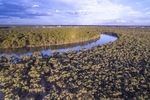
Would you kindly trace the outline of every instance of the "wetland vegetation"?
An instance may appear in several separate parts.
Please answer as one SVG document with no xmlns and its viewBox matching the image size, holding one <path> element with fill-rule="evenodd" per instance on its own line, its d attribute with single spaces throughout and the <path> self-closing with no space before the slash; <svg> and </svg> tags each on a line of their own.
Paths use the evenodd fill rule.
<svg viewBox="0 0 150 100">
<path fill-rule="evenodd" d="M 1 28 L 0 31 L 0 48 L 15 48 L 32 47 L 47 46 L 58 45 L 69 44 L 83 42 L 98 39 L 100 34 L 100 32 L 97 27 L 77 27 L 77 26 L 73 28 L 71 27 L 19 27 Z"/>
<path fill-rule="evenodd" d="M 100 46 L 96 46 L 89 49 L 83 49 L 79 51 L 69 51 L 65 53 L 60 53 L 54 52 L 51 56 L 45 55 L 39 52 L 36 52 L 30 56 L 23 56 L 19 58 L 16 58 L 12 56 L 8 57 L 2 55 L 0 62 L 0 87 L 2 92 L 5 93 L 5 99 L 21 100 L 25 99 L 34 100 L 74 100 L 81 99 L 79 100 L 119 99 L 124 99 L 145 100 L 150 98 L 150 35 L 150 28 L 138 28 L 116 27 L 91 27 L 95 29 L 90 32 L 90 36 L 94 37 L 102 33 L 110 34 L 118 37 L 118 40 L 114 42 L 105 44 Z M 3 33 L 0 37 L 1 37 L 1 47 L 14 47 L 17 45 L 3 45 L 5 40 L 13 41 L 13 38 L 10 39 L 6 37 L 9 35 L 7 32 L 7 36 Z M 36 43 L 40 43 L 40 39 L 33 42 L 33 46 Z M 2 31 L 10 30 L 8 28 Z M 83 36 L 87 34 L 88 32 L 85 34 L 83 32 Z M 23 47 L 21 46 L 17 44 L 18 47 Z M 85 28 L 90 30 L 92 28 Z M 38 33 L 42 36 L 41 32 Z M 24 38 L 26 33 L 24 33 Z M 69 42 L 72 41 L 68 39 Z M 15 36 L 15 34 L 12 35 Z"/>
<path fill-rule="evenodd" d="M 0 56 L 1 58 L 1 54 L 6 54 L 6 56 L 13 56 L 18 57 L 22 56 L 31 55 L 35 52 L 40 52 L 44 55 L 50 55 L 54 52 L 57 52 L 64 53 L 70 50 L 76 50 L 78 51 L 84 48 L 91 48 L 95 46 L 100 45 L 107 43 L 116 41 L 117 39 L 117 37 L 105 34 L 101 34 L 99 39 L 95 40 L 88 41 L 84 42 L 80 43 L 82 42 L 78 43 L 61 45 L 50 46 L 36 47 L 20 48 L 4 48 L 2 49 L 1 47 L 0 52 Z"/>
</svg>

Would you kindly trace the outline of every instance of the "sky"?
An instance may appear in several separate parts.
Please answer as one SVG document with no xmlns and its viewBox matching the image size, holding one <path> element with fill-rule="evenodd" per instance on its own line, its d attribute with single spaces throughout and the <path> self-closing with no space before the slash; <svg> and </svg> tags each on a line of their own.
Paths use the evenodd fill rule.
<svg viewBox="0 0 150 100">
<path fill-rule="evenodd" d="M 150 0 L 0 0 L 0 25 L 150 25 Z"/>
</svg>

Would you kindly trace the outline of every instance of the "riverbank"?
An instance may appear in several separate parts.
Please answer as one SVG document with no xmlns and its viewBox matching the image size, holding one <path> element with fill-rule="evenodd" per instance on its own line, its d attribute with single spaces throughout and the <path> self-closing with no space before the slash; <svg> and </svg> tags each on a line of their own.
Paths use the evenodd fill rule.
<svg viewBox="0 0 150 100">
<path fill-rule="evenodd" d="M 96 37 L 89 38 L 87 39 L 74 42 L 66 43 L 52 44 L 42 45 L 30 46 L 30 45 L 26 47 L 37 47 L 50 46 L 57 46 L 70 45 L 82 43 L 93 41 L 94 41 L 100 38 L 100 36 L 96 36 Z"/>
<path fill-rule="evenodd" d="M 8 56 L 13 55 L 18 58 L 21 56 L 30 55 L 34 52 L 40 52 L 44 55 L 52 55 L 50 54 L 54 51 L 57 52 L 64 53 L 70 50 L 76 50 L 78 51 L 84 48 L 87 48 L 88 49 L 98 45 L 100 45 L 108 43 L 113 42 L 118 39 L 116 36 L 113 36 L 109 34 L 110 35 L 106 34 L 101 34 L 99 38 L 99 39 L 89 41 L 85 42 L 82 42 L 74 44 L 63 45 L 51 46 L 35 47 L 27 48 L 11 49 L 0 49 L 0 57 L 1 55 L 1 54 L 5 53 Z"/>
<path fill-rule="evenodd" d="M 18 48 L 33 47 L 48 46 L 61 45 L 72 44 L 77 43 L 90 41 L 95 39 L 99 38 L 100 32 L 101 34 L 100 30 L 97 29 L 97 27 L 71 27 L 53 28 L 41 28 L 23 27 L 16 27 L 18 28 L 13 28 L 1 29 L 0 32 L 0 48 Z"/>
<path fill-rule="evenodd" d="M 150 41 L 149 43 L 150 35 L 150 28 L 122 28 L 115 28 L 107 27 L 105 32 L 111 32 L 115 33 L 120 37 L 117 41 L 110 43 L 104 44 L 100 46 L 96 46 L 89 49 L 83 49 L 78 52 L 76 51 L 71 51 L 64 53 L 55 53 L 50 56 L 48 55 L 44 55 L 39 52 L 35 52 L 34 54 L 20 57 L 18 61 L 13 63 L 14 59 L 10 57 L 8 58 L 3 55 L 0 61 L 0 80 L 3 90 L 6 95 L 6 99 L 34 99 L 44 99 L 48 100 L 59 99 L 66 99 L 70 98 L 71 100 L 84 99 L 89 99 L 93 100 L 98 99 L 125 99 L 129 100 L 138 99 L 146 100 L 149 99 L 150 93 L 149 85 L 150 83 L 149 79 L 150 63 Z"/>
</svg>

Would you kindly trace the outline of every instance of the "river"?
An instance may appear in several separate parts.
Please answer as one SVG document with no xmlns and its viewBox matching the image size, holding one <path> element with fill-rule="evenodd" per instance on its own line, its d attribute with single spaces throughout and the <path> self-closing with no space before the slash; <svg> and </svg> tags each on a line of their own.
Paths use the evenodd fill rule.
<svg viewBox="0 0 150 100">
<path fill-rule="evenodd" d="M 0 50 L 0 57 L 2 54 L 6 54 L 6 56 L 13 56 L 18 57 L 23 56 L 30 55 L 34 54 L 32 53 L 38 51 L 40 52 L 44 55 L 51 55 L 53 51 L 54 52 L 60 52 L 64 53 L 71 50 L 76 50 L 78 51 L 84 48 L 91 48 L 95 46 L 101 45 L 106 43 L 113 42 L 118 39 L 117 38 L 117 37 L 109 35 L 103 34 L 101 34 L 99 39 L 95 41 L 88 43 L 83 43 L 71 45 L 61 46 L 47 47 L 31 48 L 14 49 L 4 49 Z M 3 98 L 4 94 L 3 95 L 0 91 L 0 98 Z"/>
<path fill-rule="evenodd" d="M 57 46 L 49 47 L 41 47 L 29 48 L 13 49 L 0 49 L 0 58 L 2 54 L 6 54 L 6 56 L 13 56 L 18 57 L 22 56 L 31 55 L 34 53 L 32 52 L 40 52 L 44 55 L 50 55 L 54 52 L 59 52 L 64 53 L 70 50 L 76 50 L 78 51 L 84 48 L 91 48 L 95 46 L 100 45 L 107 43 L 112 42 L 118 39 L 117 38 L 117 37 L 105 34 L 101 34 L 99 39 L 98 40 L 87 43 L 82 43 L 70 45 Z"/>
</svg>

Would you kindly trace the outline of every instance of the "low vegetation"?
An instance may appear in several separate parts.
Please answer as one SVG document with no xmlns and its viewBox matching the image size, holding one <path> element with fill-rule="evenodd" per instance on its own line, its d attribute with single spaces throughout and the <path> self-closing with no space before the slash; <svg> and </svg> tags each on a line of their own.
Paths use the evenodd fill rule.
<svg viewBox="0 0 150 100">
<path fill-rule="evenodd" d="M 0 29 L 0 48 L 14 48 L 31 47 L 48 46 L 56 45 L 69 44 L 75 43 L 88 41 L 90 40 L 94 40 L 98 38 L 99 38 L 100 32 L 97 27 L 46 27 L 48 28 L 42 27 L 12 27 L 8 28 L 4 28 Z"/>
<path fill-rule="evenodd" d="M 150 35 L 150 28 L 135 28 L 115 27 L 117 28 L 109 27 L 102 27 L 101 31 L 118 36 L 119 38 L 118 40 L 112 43 L 105 44 L 101 46 L 97 46 L 90 49 L 83 49 L 78 52 L 76 51 L 70 51 L 66 53 L 59 53 L 55 52 L 50 56 L 46 55 L 36 52 L 31 56 L 24 56 L 19 58 L 2 56 L 0 62 L 0 82 L 1 90 L 5 95 L 5 99 L 21 100 L 25 99 L 34 100 L 32 99 L 41 100 L 75 100 L 79 99 L 82 100 L 117 99 L 123 99 L 148 100 L 150 97 Z"/>
</svg>

